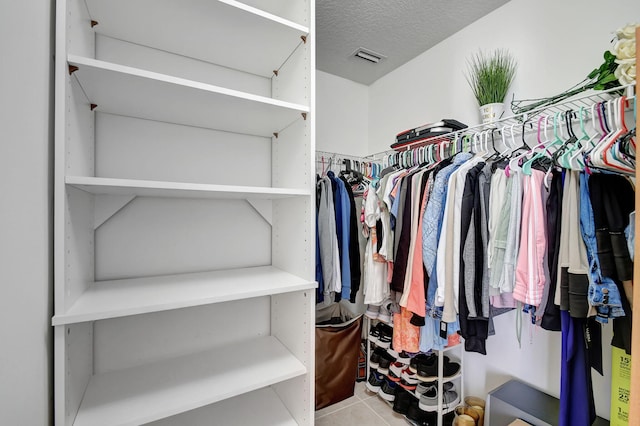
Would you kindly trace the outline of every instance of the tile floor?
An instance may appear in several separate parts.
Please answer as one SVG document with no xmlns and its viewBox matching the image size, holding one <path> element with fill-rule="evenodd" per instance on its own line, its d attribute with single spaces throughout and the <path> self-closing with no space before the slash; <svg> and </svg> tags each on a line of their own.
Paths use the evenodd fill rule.
<svg viewBox="0 0 640 426">
<path fill-rule="evenodd" d="M 408 424 L 402 415 L 395 413 L 389 405 L 374 393 L 371 393 L 366 387 L 364 382 L 356 383 L 354 396 L 340 402 L 316 411 L 315 416 L 315 426 L 353 426 L 357 425 L 378 426 L 408 426 Z"/>
</svg>

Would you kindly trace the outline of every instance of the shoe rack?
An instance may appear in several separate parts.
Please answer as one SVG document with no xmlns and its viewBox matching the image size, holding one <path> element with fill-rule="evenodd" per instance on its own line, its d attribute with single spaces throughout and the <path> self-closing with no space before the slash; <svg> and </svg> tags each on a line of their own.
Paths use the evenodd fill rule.
<svg viewBox="0 0 640 426">
<path fill-rule="evenodd" d="M 453 412 L 456 406 L 463 403 L 465 396 L 464 392 L 463 365 L 464 346 L 462 342 L 456 345 L 443 348 L 445 349 L 432 351 L 429 353 L 435 353 L 438 358 L 438 363 L 437 386 L 438 403 L 437 410 L 437 426 L 443 426 L 444 416 Z M 449 382 L 455 382 L 460 402 L 449 407 L 444 407 L 442 397 L 444 392 L 443 385 Z M 371 371 L 370 360 L 372 352 L 371 332 L 375 320 L 368 316 L 366 318 L 367 340 L 367 349 L 366 370 L 367 374 L 366 381 L 369 382 Z M 455 362 L 460 363 L 460 370 L 455 374 L 445 378 L 444 369 L 444 360 L 445 356 L 450 357 L 453 353 L 455 357 Z M 418 399 L 418 395 L 411 391 L 406 391 Z M 383 322 L 382 323 L 393 327 L 392 323 Z M 411 420 L 407 418 L 408 424 L 413 424 Z M 393 405 L 393 403 L 385 400 L 388 404 Z"/>
<path fill-rule="evenodd" d="M 315 95 L 314 0 L 242 0 L 56 0 L 54 268 L 54 326 L 55 425 L 190 425 L 219 424 L 312 425 L 314 417 L 314 205 Z"/>
</svg>

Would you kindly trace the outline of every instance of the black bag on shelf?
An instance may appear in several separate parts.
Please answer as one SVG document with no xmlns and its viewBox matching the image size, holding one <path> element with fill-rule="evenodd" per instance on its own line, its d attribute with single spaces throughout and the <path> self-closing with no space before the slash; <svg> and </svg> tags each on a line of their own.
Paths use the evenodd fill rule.
<svg viewBox="0 0 640 426">
<path fill-rule="evenodd" d="M 424 125 L 408 130 L 402 132 L 396 135 L 396 142 L 391 145 L 391 149 L 397 149 L 402 147 L 407 144 L 429 139 L 455 131 L 464 129 L 468 127 L 467 125 L 456 120 L 452 119 L 444 119 L 437 122 Z"/>
</svg>

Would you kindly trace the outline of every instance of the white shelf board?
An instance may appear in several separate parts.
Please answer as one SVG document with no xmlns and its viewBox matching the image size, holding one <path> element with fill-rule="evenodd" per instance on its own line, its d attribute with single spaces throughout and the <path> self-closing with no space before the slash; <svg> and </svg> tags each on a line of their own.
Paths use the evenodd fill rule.
<svg viewBox="0 0 640 426">
<path fill-rule="evenodd" d="M 68 63 L 79 68 L 73 74 L 77 79 L 88 99 L 89 103 L 97 105 L 95 111 L 192 126 L 266 137 L 272 137 L 274 132 L 279 132 L 298 119 L 303 119 L 301 113 L 309 113 L 309 107 L 199 82 L 131 67 L 79 56 L 68 55 Z"/>
<path fill-rule="evenodd" d="M 161 419 L 220 401 L 305 374 L 306 367 L 288 351 L 275 337 L 268 336 L 232 345 L 228 345 L 208 351 L 136 367 L 95 375 L 90 379 L 73 426 L 114 426 L 137 425 Z"/>
<path fill-rule="evenodd" d="M 97 21 L 94 31 L 115 38 L 198 59 L 270 78 L 274 70 L 278 69 L 302 41 L 300 37 L 308 35 L 309 31 L 307 27 L 233 0 L 109 0 L 86 0 L 91 19 Z"/>
<path fill-rule="evenodd" d="M 88 288 L 67 311 L 53 317 L 52 323 L 54 326 L 176 309 L 282 293 L 316 288 L 316 283 L 296 276 L 271 266 L 216 271 L 95 282 L 90 284 Z"/>
<path fill-rule="evenodd" d="M 298 425 L 272 388 L 264 388 L 256 391 L 219 402 L 215 404 L 170 418 L 151 423 L 149 426 L 175 426 L 212 424 L 212 419 L 215 419 L 215 424 L 230 426 L 265 425 L 274 426 L 298 426 Z"/>
<path fill-rule="evenodd" d="M 128 195 L 152 197 L 192 198 L 229 199 L 275 199 L 309 195 L 309 189 L 258 187 L 236 186 L 210 184 L 152 181 L 142 180 L 79 176 L 66 176 L 66 184 L 87 192 L 98 195 Z"/>
</svg>

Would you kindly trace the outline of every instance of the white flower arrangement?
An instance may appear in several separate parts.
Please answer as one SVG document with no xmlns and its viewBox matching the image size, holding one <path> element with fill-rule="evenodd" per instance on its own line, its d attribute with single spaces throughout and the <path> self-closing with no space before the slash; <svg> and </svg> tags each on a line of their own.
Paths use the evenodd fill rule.
<svg viewBox="0 0 640 426">
<path fill-rule="evenodd" d="M 516 100 L 512 99 L 511 108 L 514 114 L 519 114 L 557 103 L 586 90 L 608 90 L 635 83 L 636 79 L 636 29 L 640 24 L 629 24 L 615 31 L 614 45 L 612 49 L 604 52 L 604 62 L 590 73 L 584 80 L 571 88 L 557 95 L 545 98 Z"/>
<path fill-rule="evenodd" d="M 616 57 L 615 61 L 618 65 L 614 72 L 615 76 L 622 85 L 634 84 L 636 79 L 636 28 L 639 24 L 629 24 L 616 31 L 616 40 L 611 53 Z"/>
</svg>

